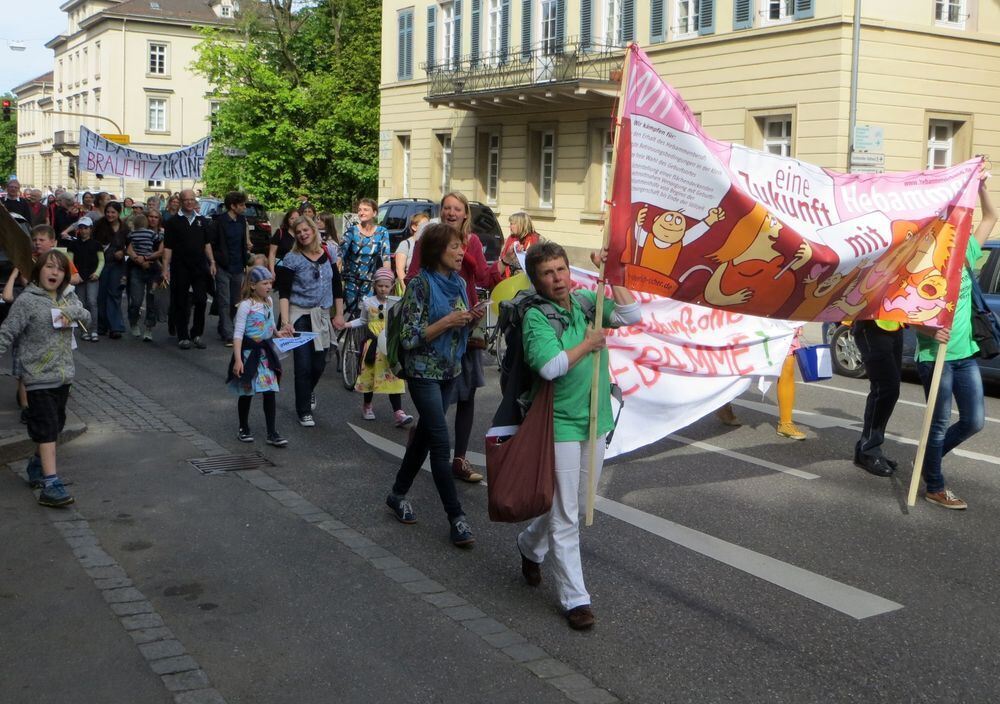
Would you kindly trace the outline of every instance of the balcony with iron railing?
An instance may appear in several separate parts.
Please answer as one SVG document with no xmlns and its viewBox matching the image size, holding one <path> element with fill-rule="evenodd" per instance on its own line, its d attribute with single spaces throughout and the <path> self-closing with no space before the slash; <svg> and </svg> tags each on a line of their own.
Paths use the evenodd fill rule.
<svg viewBox="0 0 1000 704">
<path fill-rule="evenodd" d="M 428 77 L 427 101 L 432 104 L 470 109 L 491 104 L 501 106 L 510 99 L 522 105 L 527 101 L 543 101 L 567 97 L 579 100 L 606 101 L 616 94 L 625 52 L 625 47 L 552 41 L 525 51 L 515 47 L 504 54 L 484 55 L 471 55 L 433 65 L 421 64 Z"/>
</svg>

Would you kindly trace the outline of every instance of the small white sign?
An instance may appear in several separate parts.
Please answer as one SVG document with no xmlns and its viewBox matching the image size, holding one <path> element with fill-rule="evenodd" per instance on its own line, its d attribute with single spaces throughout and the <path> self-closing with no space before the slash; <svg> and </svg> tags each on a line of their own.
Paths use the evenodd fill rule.
<svg viewBox="0 0 1000 704">
<path fill-rule="evenodd" d="M 885 155 L 880 153 L 861 152 L 855 151 L 851 153 L 851 164 L 854 166 L 875 166 L 884 167 L 885 161 Z"/>
<path fill-rule="evenodd" d="M 884 130 L 882 126 L 866 125 L 855 125 L 853 147 L 855 151 L 870 152 L 882 152 L 884 145 Z"/>
</svg>

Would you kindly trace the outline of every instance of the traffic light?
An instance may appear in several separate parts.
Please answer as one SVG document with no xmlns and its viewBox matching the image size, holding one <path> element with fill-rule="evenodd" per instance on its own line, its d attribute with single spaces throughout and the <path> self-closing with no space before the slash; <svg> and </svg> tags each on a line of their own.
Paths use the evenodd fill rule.
<svg viewBox="0 0 1000 704">
<path fill-rule="evenodd" d="M 77 174 L 77 166 L 75 161 L 71 160 L 68 165 L 68 172 L 69 178 L 75 181 Z"/>
<path fill-rule="evenodd" d="M 3 121 L 8 123 L 11 119 L 11 113 L 12 101 L 9 99 L 2 99 L 3 117 Z"/>
</svg>

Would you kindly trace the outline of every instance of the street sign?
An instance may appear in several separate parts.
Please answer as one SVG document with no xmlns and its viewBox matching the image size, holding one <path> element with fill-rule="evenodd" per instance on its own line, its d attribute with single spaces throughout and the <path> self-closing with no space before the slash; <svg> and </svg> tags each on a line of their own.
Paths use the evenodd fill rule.
<svg viewBox="0 0 1000 704">
<path fill-rule="evenodd" d="M 225 147 L 223 149 L 223 155 L 230 157 L 243 157 L 247 156 L 247 151 L 241 148 Z"/>
<path fill-rule="evenodd" d="M 851 153 L 851 166 L 871 166 L 884 167 L 885 163 L 885 155 L 880 153 L 861 152 L 855 151 Z"/>
<path fill-rule="evenodd" d="M 853 147 L 854 151 L 869 152 L 882 152 L 884 144 L 884 131 L 881 126 L 865 125 L 855 125 Z"/>
<path fill-rule="evenodd" d="M 866 166 L 852 165 L 849 170 L 849 173 L 856 174 L 881 174 L 885 172 L 884 167 L 878 166 Z"/>
<path fill-rule="evenodd" d="M 126 134 L 102 133 L 101 132 L 101 136 L 105 139 L 109 141 L 124 145 L 131 144 L 130 135 Z"/>
</svg>

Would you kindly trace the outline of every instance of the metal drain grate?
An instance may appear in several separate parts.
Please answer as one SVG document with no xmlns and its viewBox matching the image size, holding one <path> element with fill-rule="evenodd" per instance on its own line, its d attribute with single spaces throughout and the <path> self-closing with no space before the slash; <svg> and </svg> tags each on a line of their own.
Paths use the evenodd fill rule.
<svg viewBox="0 0 1000 704">
<path fill-rule="evenodd" d="M 211 475 L 234 471 L 249 470 L 276 466 L 259 452 L 254 452 L 249 454 L 231 455 L 224 455 L 215 457 L 190 459 L 186 461 L 204 475 Z"/>
</svg>

